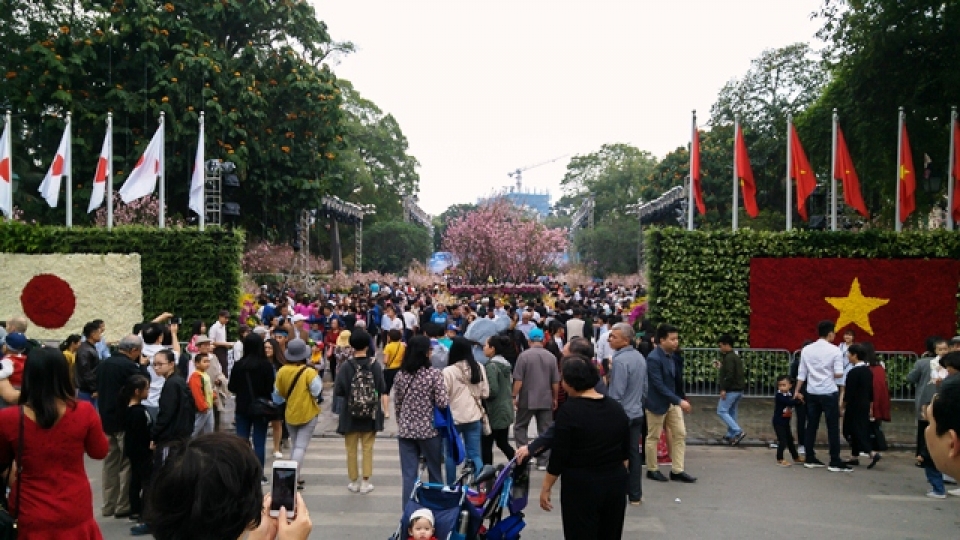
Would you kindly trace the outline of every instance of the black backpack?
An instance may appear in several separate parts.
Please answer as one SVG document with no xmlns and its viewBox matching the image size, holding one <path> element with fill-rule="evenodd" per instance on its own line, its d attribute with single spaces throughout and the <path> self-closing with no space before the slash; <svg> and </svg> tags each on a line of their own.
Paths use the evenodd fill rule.
<svg viewBox="0 0 960 540">
<path fill-rule="evenodd" d="M 361 366 L 355 359 L 350 360 L 355 370 L 351 383 L 349 401 L 348 405 L 351 416 L 356 419 L 375 419 L 377 410 L 377 394 L 372 365 Z"/>
</svg>

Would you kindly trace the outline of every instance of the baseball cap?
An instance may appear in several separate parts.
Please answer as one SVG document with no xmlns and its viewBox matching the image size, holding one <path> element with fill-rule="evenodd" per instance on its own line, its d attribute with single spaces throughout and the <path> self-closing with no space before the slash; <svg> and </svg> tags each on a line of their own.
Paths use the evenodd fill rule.
<svg viewBox="0 0 960 540">
<path fill-rule="evenodd" d="M 28 342 L 26 336 L 22 333 L 18 332 L 8 333 L 5 339 L 5 344 L 8 349 L 14 352 L 20 353 L 25 350 Z"/>
<path fill-rule="evenodd" d="M 530 341 L 542 342 L 544 339 L 544 333 L 540 328 L 535 328 L 530 330 L 528 337 Z"/>
</svg>

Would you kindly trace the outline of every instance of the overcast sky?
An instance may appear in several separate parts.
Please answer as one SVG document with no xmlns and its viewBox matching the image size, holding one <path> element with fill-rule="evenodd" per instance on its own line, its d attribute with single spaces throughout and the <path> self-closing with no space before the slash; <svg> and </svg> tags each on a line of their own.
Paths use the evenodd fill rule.
<svg viewBox="0 0 960 540">
<path fill-rule="evenodd" d="M 743 75 L 762 50 L 814 39 L 819 22 L 811 19 L 821 0 L 631 0 L 488 0 L 483 2 L 450 0 L 311 0 L 336 41 L 353 41 L 358 50 L 333 68 L 338 76 L 352 81 L 359 92 L 396 117 L 409 142 L 409 152 L 420 160 L 420 205 L 436 216 L 451 204 L 470 202 L 513 183 L 507 172 L 562 156 L 591 153 L 606 143 L 627 142 L 660 157 L 689 141 L 691 109 L 698 109 L 701 125 L 707 122 L 709 110 L 724 82 Z M 551 192 L 554 203 L 561 194 L 560 185 L 569 157 L 523 173 L 523 186 Z"/>
</svg>

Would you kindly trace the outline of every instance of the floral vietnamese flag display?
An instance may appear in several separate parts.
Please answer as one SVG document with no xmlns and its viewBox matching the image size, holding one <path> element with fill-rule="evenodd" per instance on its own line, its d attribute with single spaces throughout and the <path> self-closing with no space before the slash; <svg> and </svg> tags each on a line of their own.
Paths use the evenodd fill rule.
<svg viewBox="0 0 960 540">
<path fill-rule="evenodd" d="M 960 281 L 960 261 L 944 259 L 873 259 L 753 258 L 750 265 L 750 347 L 796 350 L 807 340 L 816 340 L 816 326 L 821 319 L 835 322 L 838 335 L 848 328 L 854 330 L 856 342 L 870 341 L 878 351 L 924 351 L 924 340 L 931 335 L 954 336 L 957 325 L 957 294 Z"/>
</svg>

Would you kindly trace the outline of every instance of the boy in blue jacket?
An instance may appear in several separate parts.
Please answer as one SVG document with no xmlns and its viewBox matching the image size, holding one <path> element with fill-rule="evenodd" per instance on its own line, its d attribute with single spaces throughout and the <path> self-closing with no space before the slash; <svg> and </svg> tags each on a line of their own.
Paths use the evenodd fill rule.
<svg viewBox="0 0 960 540">
<path fill-rule="evenodd" d="M 777 383 L 778 391 L 775 397 L 775 408 L 772 423 L 778 439 L 776 460 L 781 467 L 788 467 L 792 464 L 784 459 L 784 449 L 788 449 L 794 462 L 801 463 L 802 459 L 798 453 L 790 426 L 794 406 L 799 404 L 791 392 L 792 382 L 789 376 L 779 376 Z"/>
</svg>

